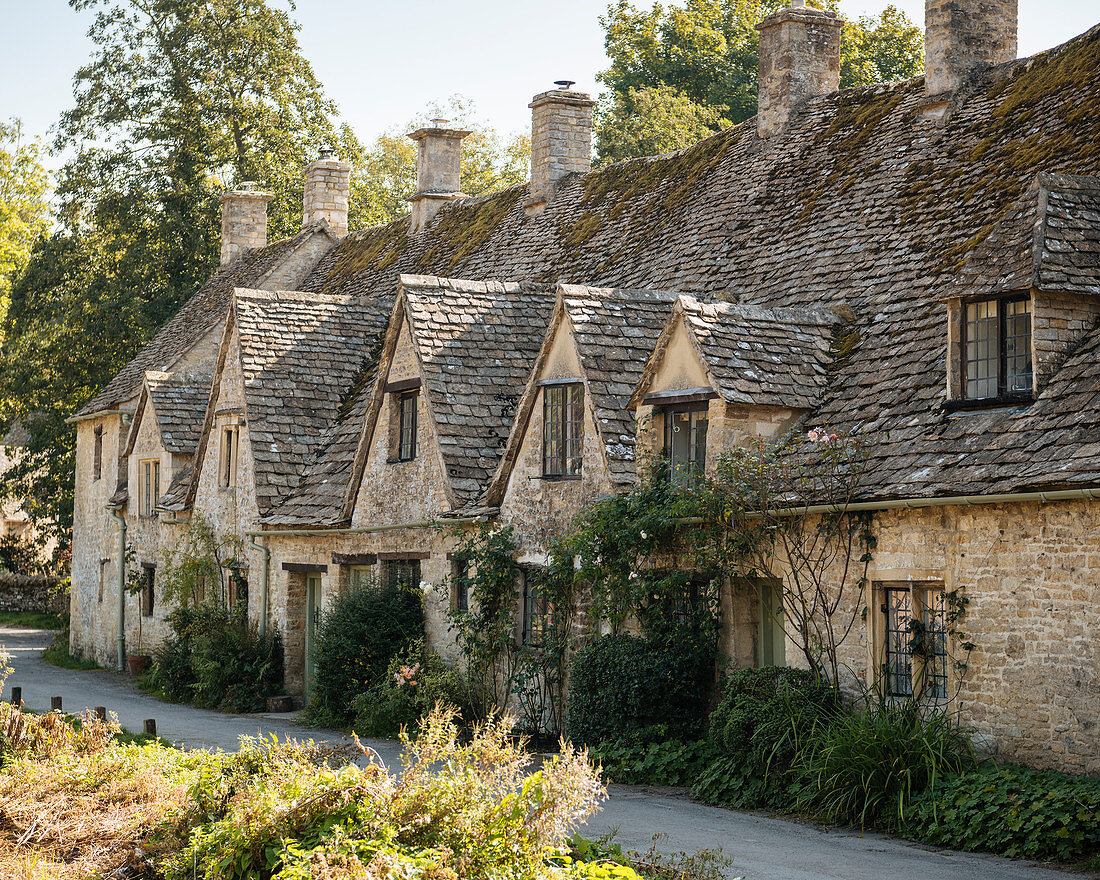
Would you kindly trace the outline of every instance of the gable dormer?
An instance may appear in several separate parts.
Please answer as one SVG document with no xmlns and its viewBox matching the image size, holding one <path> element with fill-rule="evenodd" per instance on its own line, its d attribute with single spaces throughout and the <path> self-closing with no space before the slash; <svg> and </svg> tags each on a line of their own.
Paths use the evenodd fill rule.
<svg viewBox="0 0 1100 880">
<path fill-rule="evenodd" d="M 948 302 L 947 406 L 952 409 L 1028 402 L 1039 393 L 1100 317 L 1100 178 L 1043 173 L 975 250 L 956 277 Z"/>
<path fill-rule="evenodd" d="M 664 450 L 675 473 L 705 472 L 713 466 L 717 453 L 755 437 L 775 437 L 818 403 L 827 377 L 831 341 L 841 319 L 827 310 L 796 308 L 768 309 L 722 302 L 706 303 L 684 294 L 677 301 L 629 402 L 638 414 L 640 441 L 654 451 Z"/>
</svg>

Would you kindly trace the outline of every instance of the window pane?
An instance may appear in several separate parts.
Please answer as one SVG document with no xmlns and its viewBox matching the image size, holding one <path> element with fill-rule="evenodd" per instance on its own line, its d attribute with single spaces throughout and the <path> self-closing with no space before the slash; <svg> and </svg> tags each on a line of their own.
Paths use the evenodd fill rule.
<svg viewBox="0 0 1100 880">
<path fill-rule="evenodd" d="M 997 301 L 991 300 L 968 304 L 966 310 L 966 398 L 979 399 L 997 396 L 998 339 L 997 334 Z"/>
<path fill-rule="evenodd" d="M 910 633 L 909 622 L 912 616 L 911 607 L 911 593 L 908 587 L 889 588 L 884 591 L 885 616 L 886 620 L 885 668 L 887 693 L 892 696 L 912 696 Z"/>
<path fill-rule="evenodd" d="M 386 565 L 386 584 L 390 589 L 400 588 L 417 588 L 420 583 L 420 560 L 389 560 Z"/>
<path fill-rule="evenodd" d="M 670 471 L 673 481 L 682 481 L 690 475 L 692 458 L 692 413 L 683 411 L 671 411 L 666 413 L 666 446 L 670 461 Z"/>
<path fill-rule="evenodd" d="M 692 450 L 691 459 L 694 466 L 696 475 L 705 473 L 706 443 L 708 424 L 708 415 L 706 411 L 693 412 Z"/>
<path fill-rule="evenodd" d="M 373 574 L 373 568 L 370 566 L 352 566 L 349 573 L 349 588 L 354 591 L 371 585 Z"/>
<path fill-rule="evenodd" d="M 580 383 L 566 386 L 566 405 L 563 410 L 564 460 L 564 472 L 568 475 L 575 476 L 581 473 L 583 450 L 583 387 Z"/>
<path fill-rule="evenodd" d="M 416 454 L 417 414 L 418 392 L 405 393 L 399 397 L 400 416 L 399 433 L 399 459 L 405 461 L 414 459 Z"/>
<path fill-rule="evenodd" d="M 563 467 L 563 430 L 564 386 L 546 386 L 543 391 L 544 403 L 544 475 L 561 476 Z"/>
<path fill-rule="evenodd" d="M 925 591 L 923 614 L 925 658 L 925 693 L 933 699 L 942 700 L 947 698 L 948 683 L 947 676 L 947 668 L 945 595 L 942 589 Z"/>
<path fill-rule="evenodd" d="M 1020 301 L 1004 303 L 1005 317 L 1005 379 L 1006 391 L 1010 393 L 1032 392 L 1031 333 L 1031 305 L 1029 299 Z"/>
</svg>

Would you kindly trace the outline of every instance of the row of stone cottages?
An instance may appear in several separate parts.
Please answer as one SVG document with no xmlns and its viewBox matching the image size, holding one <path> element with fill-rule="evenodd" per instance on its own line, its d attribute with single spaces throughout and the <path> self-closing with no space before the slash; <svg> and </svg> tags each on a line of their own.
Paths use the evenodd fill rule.
<svg viewBox="0 0 1100 880">
<path fill-rule="evenodd" d="M 926 76 L 902 83 L 838 91 L 840 20 L 806 7 L 782 10 L 761 22 L 759 116 L 675 154 L 590 169 L 592 100 L 563 84 L 534 98 L 531 182 L 473 200 L 459 192 L 460 132 L 440 121 L 409 135 L 418 142 L 418 187 L 407 219 L 347 234 L 348 166 L 326 153 L 306 170 L 303 227 L 292 239 L 266 244 L 265 194 L 245 184 L 223 196 L 222 267 L 119 375 L 75 416 L 77 447 L 71 639 L 73 652 L 108 662 L 141 637 L 144 651 L 165 635 L 166 606 L 154 570 L 190 516 L 247 539 L 233 582 L 250 616 L 284 635 L 288 688 L 303 693 L 314 609 L 369 570 L 439 585 L 451 573 L 453 541 L 432 528 L 440 519 L 515 525 L 523 561 L 539 563 L 549 538 L 589 499 L 622 490 L 636 480 L 637 423 L 676 459 L 709 467 L 724 445 L 804 424 L 855 431 L 869 442 L 871 478 L 861 498 L 878 539 L 862 618 L 842 660 L 868 678 L 886 661 L 903 691 L 909 672 L 904 622 L 913 613 L 942 628 L 944 591 L 958 590 L 968 598 L 967 631 L 975 646 L 956 698 L 964 717 L 1011 758 L 1078 771 L 1100 771 L 1100 327 L 1100 28 L 1031 59 L 1015 59 L 1015 0 L 960 0 L 951 16 L 928 0 Z M 784 661 L 784 647 L 751 597 L 728 598 L 722 642 L 735 665 Z M 428 609 L 431 641 L 447 651 L 446 606 L 463 598 L 435 590 Z M 120 593 L 122 546 L 149 572 L 142 596 Z M 836 360 L 830 341 L 840 314 L 858 345 Z M 537 625 L 517 584 L 517 638 Z"/>
</svg>

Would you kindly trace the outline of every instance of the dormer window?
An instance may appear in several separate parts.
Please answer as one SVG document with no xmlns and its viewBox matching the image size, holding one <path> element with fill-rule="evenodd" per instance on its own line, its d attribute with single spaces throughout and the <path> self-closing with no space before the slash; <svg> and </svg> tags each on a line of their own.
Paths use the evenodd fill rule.
<svg viewBox="0 0 1100 880">
<path fill-rule="evenodd" d="M 1031 340 L 1031 301 L 1028 296 L 982 300 L 964 304 L 962 384 L 963 398 L 969 401 L 1012 399 L 1030 395 L 1033 391 Z"/>
<path fill-rule="evenodd" d="M 707 430 L 708 426 L 708 404 L 704 402 L 669 407 L 664 410 L 665 449 L 669 459 L 671 480 L 677 483 L 684 483 L 705 472 Z"/>
<path fill-rule="evenodd" d="M 145 460 L 140 463 L 140 473 L 139 473 L 141 516 L 146 517 L 152 517 L 155 513 L 156 503 L 160 494 L 160 460 Z"/>
<path fill-rule="evenodd" d="M 414 390 L 401 393 L 397 397 L 398 419 L 398 453 L 397 457 L 399 461 L 411 461 L 416 457 L 417 445 L 417 417 L 418 391 Z"/>
<path fill-rule="evenodd" d="M 582 471 L 583 449 L 584 390 L 581 382 L 546 385 L 543 390 L 543 474 L 547 477 L 566 478 L 579 477 Z"/>
<path fill-rule="evenodd" d="M 239 425 L 225 425 L 222 430 L 221 445 L 221 458 L 219 468 L 219 486 L 224 489 L 235 488 L 237 475 L 237 464 L 239 441 Z"/>
</svg>

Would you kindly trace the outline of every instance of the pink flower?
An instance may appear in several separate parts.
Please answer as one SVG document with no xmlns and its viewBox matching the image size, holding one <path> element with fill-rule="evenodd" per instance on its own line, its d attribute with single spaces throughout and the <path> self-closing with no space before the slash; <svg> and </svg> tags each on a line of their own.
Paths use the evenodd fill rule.
<svg viewBox="0 0 1100 880">
<path fill-rule="evenodd" d="M 808 439 L 812 442 L 818 442 L 822 435 L 817 429 L 813 429 L 808 432 Z"/>
</svg>

